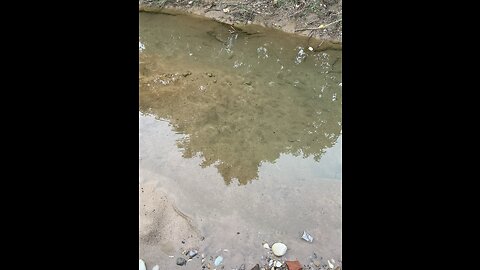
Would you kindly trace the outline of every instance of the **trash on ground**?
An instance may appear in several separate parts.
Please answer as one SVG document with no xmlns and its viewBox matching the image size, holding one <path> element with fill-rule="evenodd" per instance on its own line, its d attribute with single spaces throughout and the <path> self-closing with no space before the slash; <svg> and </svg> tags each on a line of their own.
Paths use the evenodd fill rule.
<svg viewBox="0 0 480 270">
<path fill-rule="evenodd" d="M 302 236 L 302 240 L 303 238 L 304 240 L 309 242 L 313 242 L 313 238 L 310 234 L 305 231 L 304 232 Z"/>
</svg>

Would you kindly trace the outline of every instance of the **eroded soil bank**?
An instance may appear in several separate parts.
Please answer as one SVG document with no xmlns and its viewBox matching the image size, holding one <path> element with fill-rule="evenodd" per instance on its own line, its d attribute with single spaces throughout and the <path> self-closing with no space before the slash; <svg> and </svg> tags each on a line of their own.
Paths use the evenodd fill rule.
<svg viewBox="0 0 480 270">
<path fill-rule="evenodd" d="M 341 43 L 342 39 L 342 0 L 229 0 L 222 0 L 218 1 L 210 0 L 139 0 L 139 11 L 159 12 L 165 9 L 172 9 L 178 11 L 199 15 L 211 18 L 217 21 L 236 26 L 251 24 L 256 24 L 271 28 L 279 29 L 283 31 L 330 41 L 336 43 Z"/>
</svg>

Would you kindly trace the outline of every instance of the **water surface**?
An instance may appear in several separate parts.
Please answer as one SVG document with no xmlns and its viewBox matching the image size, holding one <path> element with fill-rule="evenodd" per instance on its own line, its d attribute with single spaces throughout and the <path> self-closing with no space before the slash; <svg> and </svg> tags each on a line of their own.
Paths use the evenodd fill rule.
<svg viewBox="0 0 480 270">
<path fill-rule="evenodd" d="M 188 16 L 140 13 L 140 181 L 153 181 L 167 191 L 182 211 L 191 217 L 206 236 L 204 250 L 213 252 L 227 248 L 232 257 L 225 257 L 227 266 L 233 267 L 240 262 L 258 261 L 256 249 L 261 247 L 262 241 L 282 241 L 289 246 L 289 254 L 304 260 L 314 252 L 337 259 L 341 257 L 341 144 L 342 116 L 341 50 L 309 51 L 308 46 L 316 47 L 318 41 L 252 26 L 240 29 L 211 21 Z M 312 244 L 299 239 L 299 235 L 305 228 L 316 238 Z M 169 251 L 163 250 L 159 258 L 165 257 Z"/>
</svg>

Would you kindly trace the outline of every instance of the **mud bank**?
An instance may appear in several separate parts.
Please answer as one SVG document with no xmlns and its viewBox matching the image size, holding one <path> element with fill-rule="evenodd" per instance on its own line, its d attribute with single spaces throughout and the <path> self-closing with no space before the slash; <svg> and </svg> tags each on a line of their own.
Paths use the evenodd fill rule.
<svg viewBox="0 0 480 270">
<path fill-rule="evenodd" d="M 236 26 L 240 26 L 250 24 L 254 24 L 281 30 L 285 32 L 298 34 L 303 36 L 307 36 L 336 43 L 342 43 L 342 0 L 256 0 L 247 0 L 243 1 L 235 0 L 223 0 L 219 1 L 205 0 L 139 0 L 139 10 L 146 12 L 161 12 L 166 10 L 193 14 L 208 17 L 220 22 Z"/>
</svg>

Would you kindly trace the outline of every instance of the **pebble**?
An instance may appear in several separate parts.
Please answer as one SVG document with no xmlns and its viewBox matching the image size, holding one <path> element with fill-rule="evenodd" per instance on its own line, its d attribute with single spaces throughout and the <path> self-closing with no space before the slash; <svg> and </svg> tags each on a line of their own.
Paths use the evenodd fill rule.
<svg viewBox="0 0 480 270">
<path fill-rule="evenodd" d="M 151 269 L 154 270 L 159 270 L 160 269 L 158 265 L 156 265 Z"/>
<path fill-rule="evenodd" d="M 146 266 L 143 260 L 140 259 L 139 262 L 139 270 L 146 270 Z"/>
<path fill-rule="evenodd" d="M 195 257 L 198 253 L 198 251 L 196 250 L 191 250 L 188 252 L 188 256 L 191 258 Z"/>
<path fill-rule="evenodd" d="M 273 253 L 277 256 L 282 256 L 286 253 L 287 249 L 287 246 L 285 244 L 281 243 L 275 243 L 274 245 L 273 243 L 272 249 Z"/>
<path fill-rule="evenodd" d="M 281 268 L 282 264 L 280 261 L 276 261 L 275 263 L 275 267 L 279 268 L 280 266 Z"/>
<path fill-rule="evenodd" d="M 322 266 L 321 265 L 321 261 L 319 260 L 313 260 L 313 264 L 318 267 Z"/>
<path fill-rule="evenodd" d="M 186 260 L 183 258 L 177 258 L 176 263 L 176 264 L 181 266 L 186 264 Z"/>
<path fill-rule="evenodd" d="M 269 243 L 264 243 L 263 246 L 265 249 L 270 249 L 270 248 L 268 244 Z"/>
<path fill-rule="evenodd" d="M 215 260 L 214 264 L 216 265 L 214 266 L 217 266 L 221 264 L 223 260 L 223 257 L 222 256 L 218 256 Z"/>
</svg>

